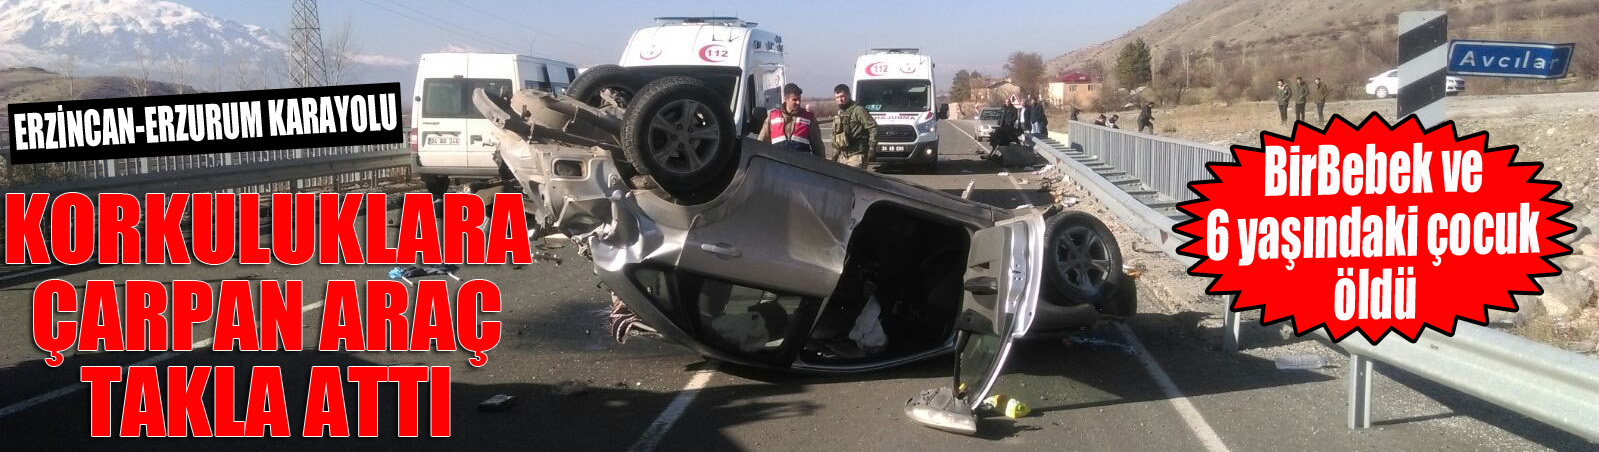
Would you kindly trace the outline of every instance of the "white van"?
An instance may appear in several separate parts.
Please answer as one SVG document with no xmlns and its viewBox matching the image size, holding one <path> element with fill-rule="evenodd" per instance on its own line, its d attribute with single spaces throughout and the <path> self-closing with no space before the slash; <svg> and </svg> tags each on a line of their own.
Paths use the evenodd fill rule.
<svg viewBox="0 0 1599 452">
<path fill-rule="evenodd" d="M 656 26 L 640 29 L 631 36 L 619 62 L 620 69 L 632 77 L 635 84 L 671 75 L 688 75 L 705 81 L 728 101 L 735 123 L 744 125 L 742 134 L 757 133 L 769 110 L 781 107 L 781 91 L 786 81 L 784 70 L 784 46 L 782 36 L 756 28 L 757 23 L 744 21 L 734 17 L 656 17 Z M 615 66 L 600 66 L 590 71 L 618 70 Z"/>
<path fill-rule="evenodd" d="M 447 190 L 451 179 L 488 179 L 500 176 L 491 131 L 494 127 L 471 103 L 473 90 L 480 87 L 491 93 L 499 92 L 502 88 L 511 92 L 522 89 L 537 89 L 548 92 L 562 93 L 577 75 L 577 67 L 567 62 L 514 54 L 468 53 L 431 53 L 421 55 L 414 87 L 415 94 L 411 117 L 410 145 L 413 152 L 413 170 L 420 175 L 428 190 L 437 195 Z"/>
<path fill-rule="evenodd" d="M 947 104 L 935 105 L 934 65 L 930 57 L 920 54 L 915 48 L 886 48 L 873 50 L 858 58 L 853 77 L 853 96 L 877 121 L 878 144 L 873 161 L 922 167 L 931 173 L 937 171 L 939 138 L 936 121 L 947 117 Z"/>
</svg>

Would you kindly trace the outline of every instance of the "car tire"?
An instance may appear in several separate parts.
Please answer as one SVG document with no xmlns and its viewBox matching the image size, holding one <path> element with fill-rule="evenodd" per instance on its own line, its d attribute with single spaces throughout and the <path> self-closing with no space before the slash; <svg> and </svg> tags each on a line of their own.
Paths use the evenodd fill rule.
<svg viewBox="0 0 1599 452">
<path fill-rule="evenodd" d="M 1376 98 L 1382 99 L 1387 98 L 1389 93 L 1388 89 L 1385 87 L 1377 87 L 1375 92 Z"/>
<path fill-rule="evenodd" d="M 594 107 L 604 109 L 613 107 L 623 112 L 639 92 L 648 80 L 639 73 L 614 64 L 607 64 L 593 67 L 585 71 L 572 81 L 566 92 L 567 96 Z M 614 105 L 608 104 L 602 94 L 607 90 L 613 90 L 621 94 L 619 104 Z"/>
<path fill-rule="evenodd" d="M 1136 297 L 1122 289 L 1129 281 L 1122 268 L 1123 260 L 1115 238 L 1106 225 L 1095 216 L 1086 212 L 1071 210 L 1060 213 L 1049 219 L 1046 234 L 1044 265 L 1045 287 L 1058 303 L 1063 305 L 1092 304 L 1103 313 L 1120 316 L 1130 316 L 1136 308 Z"/>
<path fill-rule="evenodd" d="M 727 183 L 735 169 L 741 149 L 736 134 L 736 126 L 724 100 L 702 81 L 692 77 L 674 76 L 654 80 L 641 90 L 624 116 L 621 144 L 624 153 L 639 173 L 651 177 L 662 189 L 679 198 L 701 198 L 708 189 L 719 192 L 713 185 Z"/>
</svg>

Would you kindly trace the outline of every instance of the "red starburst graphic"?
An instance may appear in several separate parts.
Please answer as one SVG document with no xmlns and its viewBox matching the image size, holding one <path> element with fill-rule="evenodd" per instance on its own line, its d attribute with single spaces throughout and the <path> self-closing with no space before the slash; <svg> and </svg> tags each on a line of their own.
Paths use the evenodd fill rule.
<svg viewBox="0 0 1599 452">
<path fill-rule="evenodd" d="M 1547 259 L 1571 253 L 1570 248 L 1553 239 L 1574 229 L 1555 217 L 1571 208 L 1569 203 L 1548 199 L 1560 183 L 1533 179 L 1543 166 L 1536 162 L 1515 162 L 1516 146 L 1488 149 L 1486 131 L 1458 138 L 1453 121 L 1425 131 L 1413 116 L 1392 127 L 1375 113 L 1357 126 L 1336 115 L 1324 131 L 1299 122 L 1291 138 L 1262 132 L 1262 148 L 1232 147 L 1235 163 L 1212 163 L 1206 166 L 1216 179 L 1189 184 L 1200 198 L 1177 206 L 1193 218 L 1174 227 L 1175 232 L 1192 238 L 1178 252 L 1201 259 L 1188 273 L 1213 278 L 1209 294 L 1236 294 L 1231 310 L 1262 309 L 1263 325 L 1289 320 L 1299 335 L 1324 326 L 1336 342 L 1357 331 L 1374 345 L 1391 331 L 1414 343 L 1424 327 L 1452 336 L 1457 318 L 1483 326 L 1489 309 L 1516 311 L 1513 294 L 1542 294 L 1532 277 L 1558 275 L 1560 270 Z"/>
</svg>

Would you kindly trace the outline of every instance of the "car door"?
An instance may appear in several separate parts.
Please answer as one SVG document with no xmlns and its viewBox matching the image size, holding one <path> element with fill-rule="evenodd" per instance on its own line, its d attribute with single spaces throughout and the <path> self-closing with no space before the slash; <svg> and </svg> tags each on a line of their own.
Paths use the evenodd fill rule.
<svg viewBox="0 0 1599 452">
<path fill-rule="evenodd" d="M 963 285 L 966 292 L 961 313 L 957 320 L 956 328 L 968 337 L 958 351 L 955 387 L 958 393 L 964 392 L 978 400 L 986 396 L 1000 372 L 1012 341 L 1026 334 L 1037 308 L 1042 278 L 1045 224 L 1041 214 L 1030 214 L 1004 221 L 974 234 Z"/>
<path fill-rule="evenodd" d="M 950 388 L 924 391 L 925 397 L 914 399 L 905 408 L 912 419 L 932 427 L 964 434 L 975 433 L 976 418 L 973 412 L 991 392 L 1002 371 L 1014 340 L 1026 334 L 1031 324 L 1039 300 L 1043 263 L 1045 224 L 1041 214 L 1035 213 L 999 222 L 993 227 L 980 230 L 973 236 L 963 285 L 965 296 L 961 312 L 957 319 L 956 366 Z"/>
</svg>

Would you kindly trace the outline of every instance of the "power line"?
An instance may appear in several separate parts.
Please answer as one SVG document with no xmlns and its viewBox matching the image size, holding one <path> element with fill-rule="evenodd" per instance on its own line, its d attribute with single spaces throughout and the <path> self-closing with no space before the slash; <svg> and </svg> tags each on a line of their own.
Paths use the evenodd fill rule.
<svg viewBox="0 0 1599 452">
<path fill-rule="evenodd" d="M 482 14 L 512 25 L 522 27 L 534 33 L 552 37 L 557 40 L 595 50 L 604 50 L 584 42 L 573 40 L 557 34 L 540 30 L 527 24 L 513 21 L 505 18 L 503 14 L 493 13 L 463 2 L 459 0 L 449 0 L 452 2 Z"/>
<path fill-rule="evenodd" d="M 433 21 L 416 17 L 409 14 L 403 13 L 376 3 L 370 0 L 359 0 L 362 2 L 374 7 L 413 21 L 427 25 L 448 33 L 494 47 L 504 47 L 513 49 L 517 46 L 510 45 L 488 36 L 470 32 L 470 30 L 464 33 L 459 31 L 446 28 Z"/>
<path fill-rule="evenodd" d="M 515 50 L 517 46 L 509 42 L 478 31 L 475 28 L 462 26 L 447 20 L 436 17 L 438 14 L 419 10 L 408 5 L 400 3 L 394 0 L 384 0 L 388 3 L 421 16 L 425 20 L 437 22 L 453 27 L 460 31 L 478 36 L 497 45 L 503 45 Z"/>
</svg>

